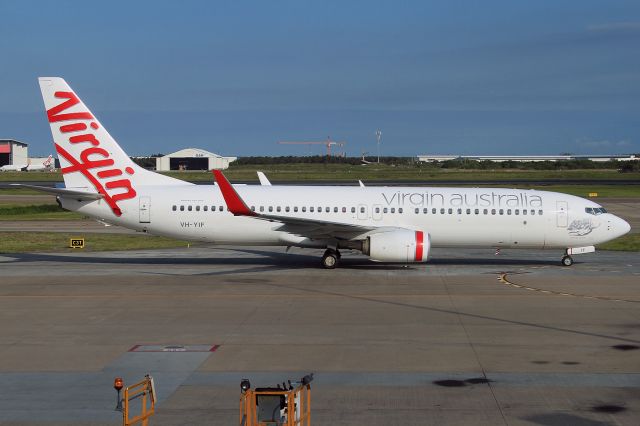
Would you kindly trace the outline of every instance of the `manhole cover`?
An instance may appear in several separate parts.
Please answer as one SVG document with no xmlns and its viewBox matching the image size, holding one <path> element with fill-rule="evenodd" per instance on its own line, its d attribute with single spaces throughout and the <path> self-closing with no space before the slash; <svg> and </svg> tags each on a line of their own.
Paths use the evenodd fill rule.
<svg viewBox="0 0 640 426">
<path fill-rule="evenodd" d="M 156 344 L 151 345 L 136 345 L 131 348 L 128 352 L 213 352 L 218 349 L 219 345 L 192 345 L 170 344 L 166 345 Z"/>
</svg>

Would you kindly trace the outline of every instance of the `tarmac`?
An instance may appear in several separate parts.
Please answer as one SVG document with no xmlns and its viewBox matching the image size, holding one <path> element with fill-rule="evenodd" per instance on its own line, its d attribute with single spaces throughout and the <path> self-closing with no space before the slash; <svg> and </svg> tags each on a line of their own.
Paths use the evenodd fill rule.
<svg viewBox="0 0 640 426">
<path fill-rule="evenodd" d="M 149 372 L 155 379 L 159 400 L 151 425 L 238 425 L 239 380 L 247 377 L 254 387 L 269 386 L 313 372 L 316 378 L 311 384 L 313 425 L 640 425 L 640 253 L 605 252 L 576 256 L 573 267 L 559 267 L 560 251 L 503 250 L 497 257 L 492 250 L 434 249 L 429 263 L 408 266 L 372 263 L 359 254 L 345 252 L 338 270 L 319 269 L 320 251 L 255 247 L 199 248 L 99 253 L 86 252 L 0 255 L 0 425 L 114 425 L 122 423 L 112 384 L 118 375 L 131 385 Z"/>
</svg>

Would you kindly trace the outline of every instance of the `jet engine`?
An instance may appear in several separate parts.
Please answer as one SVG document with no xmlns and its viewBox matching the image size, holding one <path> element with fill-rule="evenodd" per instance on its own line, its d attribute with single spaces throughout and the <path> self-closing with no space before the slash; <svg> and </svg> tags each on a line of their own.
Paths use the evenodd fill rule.
<svg viewBox="0 0 640 426">
<path fill-rule="evenodd" d="M 430 248 L 430 237 L 428 233 L 422 231 L 404 230 L 394 230 L 396 231 L 383 232 L 372 234 L 363 241 L 362 250 L 363 254 L 368 255 L 373 260 L 387 262 L 401 262 L 405 263 L 414 262 L 426 262 L 427 260 Z"/>
</svg>

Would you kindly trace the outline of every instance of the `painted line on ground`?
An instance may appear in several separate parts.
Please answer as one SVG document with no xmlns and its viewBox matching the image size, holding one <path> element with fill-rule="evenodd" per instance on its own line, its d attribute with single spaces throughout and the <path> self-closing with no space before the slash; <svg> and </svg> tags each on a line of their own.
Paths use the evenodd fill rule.
<svg viewBox="0 0 640 426">
<path fill-rule="evenodd" d="M 640 303 L 640 300 L 632 300 L 603 296 L 588 295 L 572 293 L 563 292 L 551 290 L 532 287 L 518 284 L 511 281 L 506 277 L 509 275 L 505 273 L 501 273 L 498 278 L 501 283 L 515 288 L 538 292 L 546 294 L 550 294 L 560 296 L 580 298 L 587 299 L 592 299 L 608 301 L 619 302 L 636 303 Z"/>
</svg>

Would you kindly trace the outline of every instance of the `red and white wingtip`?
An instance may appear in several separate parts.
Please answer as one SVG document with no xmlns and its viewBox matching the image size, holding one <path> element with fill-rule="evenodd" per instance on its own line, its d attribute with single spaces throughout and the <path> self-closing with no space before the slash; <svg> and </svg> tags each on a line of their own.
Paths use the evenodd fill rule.
<svg viewBox="0 0 640 426">
<path fill-rule="evenodd" d="M 236 216 L 256 216 L 256 213 L 251 210 L 238 194 L 224 175 L 220 170 L 213 170 L 214 177 L 217 184 L 221 191 L 226 204 L 230 212 Z"/>
</svg>

